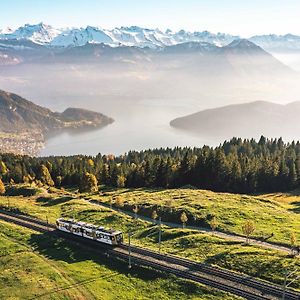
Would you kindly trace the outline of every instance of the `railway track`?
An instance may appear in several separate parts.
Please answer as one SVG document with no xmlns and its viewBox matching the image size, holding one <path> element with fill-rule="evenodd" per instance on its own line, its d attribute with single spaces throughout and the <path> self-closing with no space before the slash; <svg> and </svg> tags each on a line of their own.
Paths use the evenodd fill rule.
<svg viewBox="0 0 300 300">
<path fill-rule="evenodd" d="M 282 287 L 277 285 L 268 283 L 268 282 L 256 279 L 250 276 L 237 273 L 232 271 L 228 271 L 202 263 L 198 263 L 187 259 L 181 258 L 175 256 L 163 254 L 153 251 L 139 247 L 131 246 L 131 250 L 138 253 L 145 253 L 149 256 L 157 258 L 159 260 L 164 260 L 168 262 L 178 264 L 186 267 L 192 270 L 200 272 L 207 274 L 227 280 L 259 290 L 263 293 L 271 295 L 281 299 L 282 296 Z M 292 290 L 287 290 L 286 293 L 285 299 L 293 299 L 295 300 L 300 299 L 300 293 Z M 123 248 L 128 249 L 128 245 L 122 245 Z"/>
<path fill-rule="evenodd" d="M 282 287 L 244 275 L 229 271 L 224 270 L 208 265 L 199 263 L 189 260 L 170 255 L 163 254 L 147 249 L 135 246 L 131 246 L 131 259 L 133 264 L 151 267 L 151 268 L 170 273 L 182 278 L 187 279 L 210 286 L 214 288 L 234 294 L 250 300 L 267 299 L 281 299 L 282 295 Z M 43 221 L 22 215 L 0 211 L 0 219 L 44 233 L 47 232 L 52 232 L 61 236 L 61 232 L 56 232 L 56 227 Z M 94 250 L 96 246 L 107 254 L 126 260 L 128 259 L 128 245 L 124 244 L 114 248 L 107 247 L 91 240 L 84 240 L 85 247 L 88 243 Z M 300 300 L 300 293 L 292 290 L 286 290 L 285 300 Z M 82 238 L 64 232 L 63 236 L 69 239 L 75 240 L 80 242 Z"/>
</svg>

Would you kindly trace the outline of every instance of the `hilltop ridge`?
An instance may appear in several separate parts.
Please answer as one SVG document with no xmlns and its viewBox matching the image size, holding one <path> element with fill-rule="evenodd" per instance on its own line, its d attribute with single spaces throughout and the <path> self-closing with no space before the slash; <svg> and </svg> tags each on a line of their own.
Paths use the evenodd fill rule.
<svg viewBox="0 0 300 300">
<path fill-rule="evenodd" d="M 296 136 L 300 129 L 298 119 L 300 111 L 300 102 L 293 102 L 285 105 L 264 101 L 254 101 L 249 103 L 229 105 L 211 109 L 207 109 L 193 114 L 175 119 L 170 122 L 170 126 L 203 136 L 215 136 L 227 139 L 233 136 L 249 138 L 256 138 L 261 135 L 272 136 L 280 136 L 287 137 Z"/>
</svg>

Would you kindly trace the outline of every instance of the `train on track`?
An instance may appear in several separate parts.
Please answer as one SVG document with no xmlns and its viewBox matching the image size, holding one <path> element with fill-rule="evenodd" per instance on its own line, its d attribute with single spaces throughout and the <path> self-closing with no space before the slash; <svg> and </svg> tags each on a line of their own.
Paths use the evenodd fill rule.
<svg viewBox="0 0 300 300">
<path fill-rule="evenodd" d="M 120 245 L 123 241 L 123 232 L 111 229 L 108 229 L 91 224 L 83 222 L 77 222 L 73 220 L 69 220 L 58 218 L 56 222 L 57 229 L 61 231 L 65 232 L 85 238 L 97 241 L 98 242 L 114 246 Z"/>
</svg>

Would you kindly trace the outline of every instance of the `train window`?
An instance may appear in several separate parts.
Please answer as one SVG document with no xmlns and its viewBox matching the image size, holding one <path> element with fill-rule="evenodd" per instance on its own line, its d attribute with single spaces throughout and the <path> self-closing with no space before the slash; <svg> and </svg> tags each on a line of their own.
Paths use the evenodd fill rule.
<svg viewBox="0 0 300 300">
<path fill-rule="evenodd" d="M 97 233 L 97 238 L 101 239 L 102 238 L 102 234 L 101 233 Z"/>
</svg>

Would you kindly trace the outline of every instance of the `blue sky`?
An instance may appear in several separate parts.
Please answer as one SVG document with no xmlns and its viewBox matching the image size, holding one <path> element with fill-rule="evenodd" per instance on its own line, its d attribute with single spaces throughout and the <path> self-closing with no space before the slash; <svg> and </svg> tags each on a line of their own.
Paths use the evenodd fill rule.
<svg viewBox="0 0 300 300">
<path fill-rule="evenodd" d="M 224 32 L 241 35 L 247 37 L 252 35 L 273 33 L 282 34 L 289 33 L 300 34 L 300 0 L 179 0 L 61 0 L 0 0 L 0 28 L 9 26 L 14 28 L 27 23 L 35 23 L 42 22 L 58 27 L 91 25 L 106 28 L 134 25 L 145 27 L 177 30 L 182 29 L 197 31 L 207 30 L 215 32 Z"/>
</svg>

